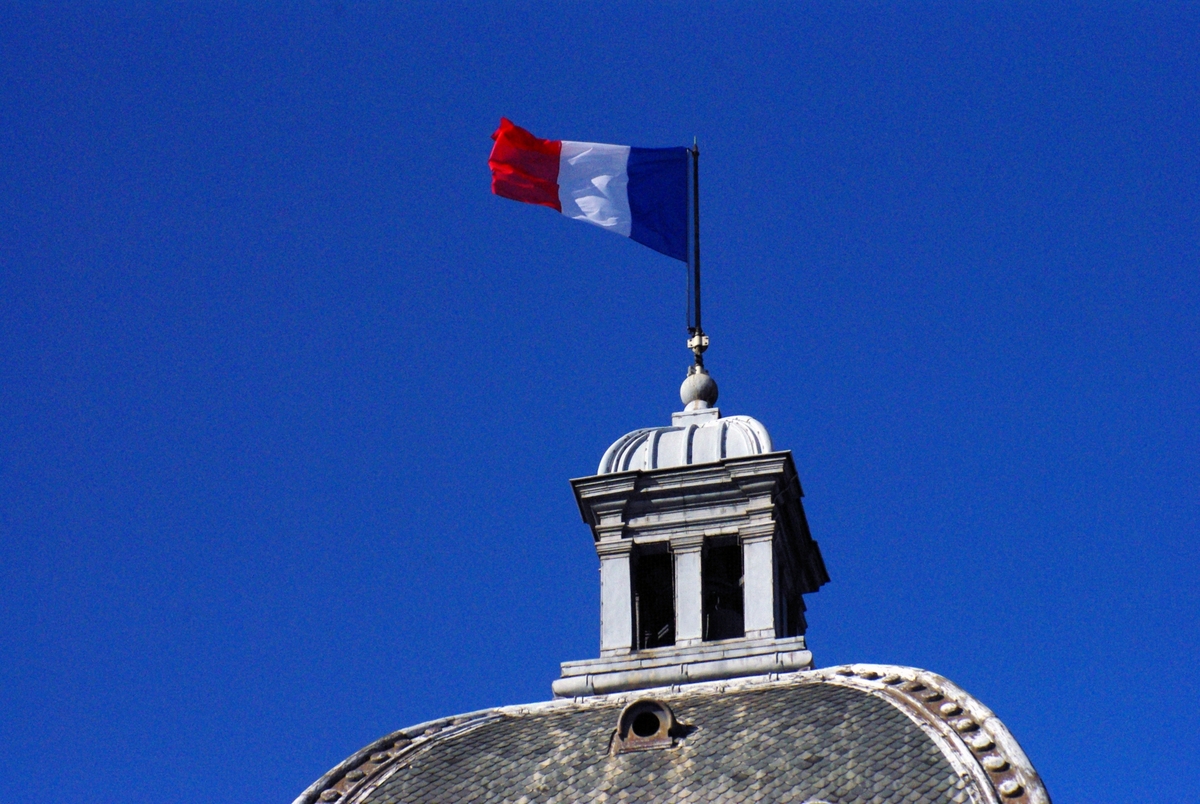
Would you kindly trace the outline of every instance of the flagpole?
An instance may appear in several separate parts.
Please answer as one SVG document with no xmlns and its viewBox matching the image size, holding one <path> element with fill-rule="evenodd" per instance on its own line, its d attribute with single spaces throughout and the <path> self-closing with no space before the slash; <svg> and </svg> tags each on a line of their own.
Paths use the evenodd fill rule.
<svg viewBox="0 0 1200 804">
<path fill-rule="evenodd" d="M 692 157 L 693 213 L 693 273 L 692 280 L 694 296 L 694 326 L 689 328 L 688 348 L 693 351 L 695 362 L 689 373 L 703 370 L 703 352 L 708 348 L 709 340 L 702 330 L 701 318 L 700 232 L 699 189 L 699 175 L 698 164 L 699 154 L 698 141 L 695 137 L 693 145 L 689 150 Z"/>
</svg>

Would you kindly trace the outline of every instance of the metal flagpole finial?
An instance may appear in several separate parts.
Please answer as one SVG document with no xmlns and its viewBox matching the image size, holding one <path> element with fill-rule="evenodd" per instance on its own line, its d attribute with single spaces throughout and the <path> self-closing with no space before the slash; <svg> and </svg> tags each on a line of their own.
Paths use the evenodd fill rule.
<svg viewBox="0 0 1200 804">
<path fill-rule="evenodd" d="M 716 383 L 704 368 L 703 355 L 709 345 L 709 338 L 703 331 L 701 321 L 699 182 L 698 161 L 699 157 L 698 138 L 694 137 L 693 145 L 689 150 L 692 157 L 692 200 L 693 216 L 692 273 L 690 278 L 691 300 L 695 306 L 689 305 L 688 347 L 694 355 L 694 362 L 691 366 L 680 390 L 681 399 L 685 406 L 685 412 L 710 408 L 716 403 L 718 392 Z"/>
<path fill-rule="evenodd" d="M 688 348 L 693 352 L 694 358 L 694 365 L 689 370 L 689 374 L 694 373 L 698 369 L 703 369 L 703 354 L 707 349 L 709 345 L 709 337 L 697 328 L 693 328 L 687 343 Z"/>
<path fill-rule="evenodd" d="M 694 364 L 689 369 L 689 374 L 704 373 L 703 354 L 709 344 L 709 338 L 703 332 L 701 321 L 700 231 L 698 160 L 699 156 L 698 137 L 694 136 L 693 147 L 689 149 L 692 156 L 693 222 L 692 274 L 691 285 L 694 308 L 691 312 L 694 324 L 688 327 L 689 337 L 686 345 L 694 354 Z"/>
</svg>

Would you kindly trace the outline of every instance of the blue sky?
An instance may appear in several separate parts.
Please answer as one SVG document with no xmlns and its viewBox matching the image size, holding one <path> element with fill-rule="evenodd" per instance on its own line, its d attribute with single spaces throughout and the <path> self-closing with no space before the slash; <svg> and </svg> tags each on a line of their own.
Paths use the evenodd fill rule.
<svg viewBox="0 0 1200 804">
<path fill-rule="evenodd" d="M 51 801 L 288 801 L 335 763 L 383 733 L 436 716 L 549 697 L 558 662 L 598 654 L 597 560 L 566 479 L 591 474 L 607 445 L 628 430 L 668 422 L 686 366 L 684 266 L 628 240 L 489 194 L 488 137 L 502 114 L 544 137 L 656 146 L 701 143 L 708 359 L 725 413 L 754 415 L 795 458 L 832 582 L 809 600 L 809 640 L 819 665 L 876 661 L 925 667 L 950 678 L 998 712 L 1062 802 L 1200 799 L 1200 583 L 1200 277 L 1200 11 L 1184 4 L 975 5 L 679 4 L 344 3 L 292 6 L 240 3 L 8 5 L 0 22 L 0 668 L 0 762 L 11 792 Z"/>
</svg>

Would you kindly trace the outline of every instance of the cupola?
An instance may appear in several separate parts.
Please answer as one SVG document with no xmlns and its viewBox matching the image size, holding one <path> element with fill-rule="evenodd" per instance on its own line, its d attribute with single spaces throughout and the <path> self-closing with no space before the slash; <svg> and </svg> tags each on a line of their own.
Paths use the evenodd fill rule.
<svg viewBox="0 0 1200 804">
<path fill-rule="evenodd" d="M 600 563 L 601 601 L 600 658 L 564 663 L 552 690 L 559 697 L 588 695 L 701 681 L 795 671 L 812 666 L 812 656 L 806 645 L 803 595 L 817 591 L 829 579 L 817 543 L 811 537 L 801 501 L 803 493 L 790 451 L 775 451 L 767 429 L 749 416 L 722 417 L 715 405 L 718 387 L 701 365 L 693 366 L 680 391 L 685 410 L 673 414 L 671 425 L 638 429 L 619 438 L 606 451 L 595 475 L 571 481 L 582 516 L 591 529 Z"/>
</svg>

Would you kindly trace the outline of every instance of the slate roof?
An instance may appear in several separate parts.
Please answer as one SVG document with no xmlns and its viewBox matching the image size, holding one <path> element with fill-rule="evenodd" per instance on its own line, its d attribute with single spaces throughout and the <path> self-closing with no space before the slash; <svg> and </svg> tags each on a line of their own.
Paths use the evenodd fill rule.
<svg viewBox="0 0 1200 804">
<path fill-rule="evenodd" d="M 296 799 L 296 804 L 415 804 L 419 802 L 753 802 L 757 801 L 844 804 L 863 802 L 987 802 L 991 804 L 1049 804 L 1044 786 L 1016 742 L 990 710 L 945 679 L 924 671 L 889 666 L 851 665 L 784 676 L 698 684 L 486 710 L 403 729 L 368 746 L 328 773 Z M 672 747 L 614 755 L 612 748 L 618 717 L 626 703 L 653 698 L 668 705 L 683 728 Z"/>
</svg>

